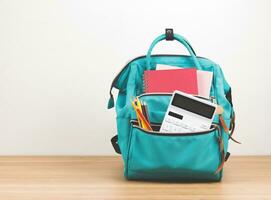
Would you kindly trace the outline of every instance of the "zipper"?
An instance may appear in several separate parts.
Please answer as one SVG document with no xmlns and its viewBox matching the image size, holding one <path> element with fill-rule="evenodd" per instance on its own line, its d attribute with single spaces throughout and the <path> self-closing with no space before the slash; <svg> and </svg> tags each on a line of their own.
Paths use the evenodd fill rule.
<svg viewBox="0 0 271 200">
<path fill-rule="evenodd" d="M 172 96 L 172 93 L 143 93 L 140 95 L 136 97 L 140 98 L 146 96 Z"/>
<path fill-rule="evenodd" d="M 140 98 L 146 96 L 172 96 L 172 93 L 144 93 L 138 96 L 136 97 Z M 216 101 L 215 97 L 211 96 L 210 98 L 203 97 L 198 95 L 192 95 L 195 97 L 205 100 L 215 103 Z"/>
<path fill-rule="evenodd" d="M 129 61 L 119 72 L 115 77 L 112 82 L 110 90 L 110 96 L 112 96 L 111 89 L 112 91 L 112 89 L 115 85 L 115 83 L 118 79 L 121 74 L 126 68 L 130 63 L 138 59 L 145 58 L 146 58 L 146 55 L 142 55 L 144 56 L 139 56 Z M 169 54 L 158 54 L 154 55 L 151 55 L 151 57 L 167 57 L 165 56 L 172 57 L 192 57 L 189 55 L 185 55 Z M 207 58 L 203 57 L 197 56 L 197 58 L 207 59 L 208 60 Z"/>
<path fill-rule="evenodd" d="M 218 124 L 214 123 L 212 124 L 213 128 L 210 129 L 205 131 L 201 131 L 185 133 L 168 133 L 156 131 L 149 131 L 142 128 L 137 125 L 135 125 L 135 123 L 139 123 L 135 120 L 131 120 L 130 123 L 132 123 L 133 127 L 140 129 L 140 130 L 145 132 L 146 133 L 153 135 L 166 136 L 185 136 L 202 135 L 207 134 L 211 132 L 213 132 L 213 131 L 218 129 Z M 151 123 L 151 126 L 159 126 L 160 128 L 161 124 L 162 123 Z"/>
</svg>

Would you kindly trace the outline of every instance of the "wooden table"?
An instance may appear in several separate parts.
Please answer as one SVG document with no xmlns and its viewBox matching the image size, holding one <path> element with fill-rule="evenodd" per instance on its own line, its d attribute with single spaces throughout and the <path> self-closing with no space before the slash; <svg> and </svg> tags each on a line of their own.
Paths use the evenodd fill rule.
<svg viewBox="0 0 271 200">
<path fill-rule="evenodd" d="M 174 200 L 179 199 L 206 199 L 210 200 L 215 199 L 271 199 L 271 156 L 253 157 L 231 157 L 225 167 L 225 175 L 223 181 L 219 183 L 165 183 L 134 181 L 127 181 L 123 176 L 122 162 L 120 157 L 113 156 L 91 157 L 0 157 L 0 200 L 22 200 L 29 199 L 37 200 L 42 199 L 59 200 L 74 199 L 78 200 L 85 199 L 120 199 L 127 200 L 132 199 L 136 200 L 141 199 L 170 199 Z"/>
</svg>

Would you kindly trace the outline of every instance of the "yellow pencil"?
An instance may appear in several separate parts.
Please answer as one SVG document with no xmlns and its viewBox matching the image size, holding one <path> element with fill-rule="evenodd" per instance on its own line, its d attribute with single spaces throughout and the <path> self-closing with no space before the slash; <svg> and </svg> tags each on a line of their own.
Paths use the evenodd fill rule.
<svg viewBox="0 0 271 200">
<path fill-rule="evenodd" d="M 142 106 L 140 101 L 138 97 L 135 98 L 135 99 L 137 107 L 141 113 L 143 113 L 142 110 Z M 139 117 L 141 124 L 142 128 L 146 129 L 147 127 L 147 126 L 144 121 L 140 118 Z"/>
<path fill-rule="evenodd" d="M 138 97 L 136 97 L 136 101 L 139 109 L 142 113 L 142 106 L 140 101 Z"/>
<path fill-rule="evenodd" d="M 151 126 L 150 125 L 147 121 L 142 113 L 139 108 L 139 106 L 135 105 L 135 102 L 131 101 L 133 108 L 134 108 L 137 115 L 138 122 L 142 123 L 141 124 L 141 127 L 146 130 L 152 130 Z"/>
<path fill-rule="evenodd" d="M 136 115 L 139 126 L 142 127 L 142 125 L 139 115 L 138 117 L 138 112 L 136 112 Z M 137 110 L 137 105 L 135 103 L 135 98 L 134 101 L 131 100 L 132 105 L 135 111 Z"/>
</svg>

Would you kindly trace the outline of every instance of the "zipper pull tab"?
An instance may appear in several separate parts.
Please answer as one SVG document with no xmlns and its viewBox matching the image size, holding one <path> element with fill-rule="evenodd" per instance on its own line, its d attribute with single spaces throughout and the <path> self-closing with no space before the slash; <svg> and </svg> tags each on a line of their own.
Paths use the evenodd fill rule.
<svg viewBox="0 0 271 200">
<path fill-rule="evenodd" d="M 229 130 L 223 117 L 221 113 L 219 116 L 219 120 L 221 125 L 226 133 L 229 133 Z"/>
<path fill-rule="evenodd" d="M 223 139 L 220 135 L 218 139 L 218 140 L 220 155 L 221 159 L 221 163 L 220 164 L 214 173 L 214 175 L 218 174 L 223 168 L 225 161 L 225 157 L 224 144 Z"/>
<path fill-rule="evenodd" d="M 229 132 L 229 128 L 228 128 L 224 119 L 221 113 L 219 116 L 219 119 L 220 123 L 224 130 L 228 135 L 230 139 L 239 144 L 240 144 L 242 143 L 238 141 L 233 138 Z"/>
</svg>

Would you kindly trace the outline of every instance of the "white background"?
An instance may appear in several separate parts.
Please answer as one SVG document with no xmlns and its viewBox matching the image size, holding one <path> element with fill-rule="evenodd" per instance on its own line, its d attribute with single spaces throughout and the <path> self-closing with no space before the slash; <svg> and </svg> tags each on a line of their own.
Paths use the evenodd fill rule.
<svg viewBox="0 0 271 200">
<path fill-rule="evenodd" d="M 125 0 L 117 1 L 77 1 L 5 0 L 0 0 L 0 155 L 92 155 L 115 154 L 110 143 L 110 138 L 116 133 L 115 118 L 115 111 L 106 109 L 110 84 L 116 74 L 128 60 L 145 53 L 153 39 L 164 32 L 164 28 L 173 27 L 175 32 L 180 34 L 188 39 L 196 51 L 198 55 L 210 58 L 221 65 L 225 75 L 233 90 L 233 100 L 237 115 L 237 125 L 235 137 L 243 143 L 242 145 L 230 144 L 230 150 L 232 154 L 271 154 L 271 122 L 270 115 L 271 89 L 271 38 L 271 1 L 253 0 L 195 1 L 191 0 L 161 1 L 129 1 Z M 155 48 L 155 53 L 186 53 L 182 46 L 174 42 L 163 42 Z"/>
</svg>

